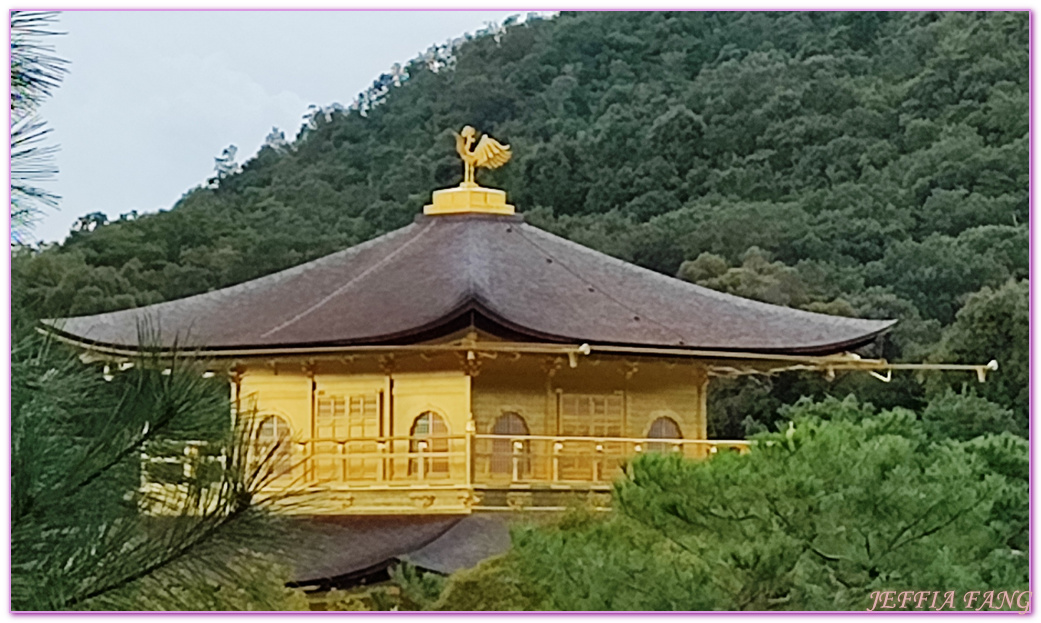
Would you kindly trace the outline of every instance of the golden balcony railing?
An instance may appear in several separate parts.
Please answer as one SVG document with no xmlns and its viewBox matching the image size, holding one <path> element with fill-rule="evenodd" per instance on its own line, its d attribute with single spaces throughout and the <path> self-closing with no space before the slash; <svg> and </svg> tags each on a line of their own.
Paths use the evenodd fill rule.
<svg viewBox="0 0 1041 623">
<path fill-rule="evenodd" d="M 417 437 L 380 437 L 331 440 L 321 439 L 289 443 L 287 460 L 292 464 L 284 476 L 313 485 L 349 485 L 369 486 L 379 483 L 429 485 L 468 483 L 471 443 L 468 435 Z"/>
<path fill-rule="evenodd" d="M 722 451 L 748 452 L 749 442 L 742 440 L 708 440 L 529 435 L 521 436 L 489 435 L 478 434 L 474 436 L 473 465 L 475 483 L 493 485 L 536 484 L 582 485 L 587 484 L 608 484 L 620 475 L 624 464 L 642 453 L 653 452 L 674 453 L 687 458 L 706 458 Z"/>
<path fill-rule="evenodd" d="M 481 490 L 544 487 L 556 489 L 584 489 L 607 486 L 621 474 L 622 467 L 636 456 L 651 452 L 668 453 L 699 460 L 724 452 L 747 453 L 750 442 L 742 440 L 712 440 L 481 434 L 470 433 L 459 435 L 412 437 L 381 437 L 341 439 L 286 440 L 275 447 L 259 446 L 256 454 L 269 456 L 275 476 L 269 486 L 274 489 L 343 490 Z M 158 455 L 145 455 L 141 486 L 177 486 L 204 470 L 217 467 L 223 459 L 220 455 L 208 456 L 206 443 L 190 442 L 178 449 Z"/>
</svg>

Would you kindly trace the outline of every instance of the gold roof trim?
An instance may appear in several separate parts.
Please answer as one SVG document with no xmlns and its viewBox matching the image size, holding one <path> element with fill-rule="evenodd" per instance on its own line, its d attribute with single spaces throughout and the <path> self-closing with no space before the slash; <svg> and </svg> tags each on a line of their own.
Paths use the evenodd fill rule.
<svg viewBox="0 0 1041 623">
<path fill-rule="evenodd" d="M 579 358 L 593 354 L 622 356 L 627 355 L 662 356 L 712 360 L 706 365 L 711 376 L 770 375 L 786 371 L 822 371 L 830 381 L 838 371 L 864 371 L 888 383 L 894 370 L 924 371 L 954 371 L 975 372 L 978 382 L 985 383 L 988 373 L 999 369 L 996 359 L 984 364 L 924 363 L 891 363 L 884 359 L 866 359 L 849 352 L 823 356 L 723 351 L 703 349 L 678 349 L 608 345 L 507 342 L 481 342 L 468 338 L 450 343 L 440 344 L 338 346 L 293 348 L 227 349 L 200 351 L 182 351 L 183 356 L 212 359 L 223 358 L 244 359 L 277 356 L 331 356 L 339 354 L 440 353 L 455 352 L 512 353 L 567 357 L 571 367 L 577 367 Z M 141 355 L 133 350 L 86 343 L 39 329 L 37 331 L 58 341 L 86 349 L 80 357 L 83 361 L 128 360 Z M 174 352 L 160 351 L 157 356 L 172 356 Z M 884 378 L 879 372 L 887 372 Z"/>
</svg>

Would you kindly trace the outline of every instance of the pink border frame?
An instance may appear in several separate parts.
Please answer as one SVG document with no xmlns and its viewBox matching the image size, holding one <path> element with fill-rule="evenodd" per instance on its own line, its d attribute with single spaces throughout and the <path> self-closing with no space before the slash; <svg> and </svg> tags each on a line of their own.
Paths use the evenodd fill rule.
<svg viewBox="0 0 1041 623">
<path fill-rule="evenodd" d="M 1035 334 L 1034 311 L 1034 282 L 1035 266 L 1034 223 L 1035 219 L 1034 166 L 1034 11 L 1030 9 L 982 9 L 988 12 L 1001 11 L 1027 11 L 1029 47 L 1028 77 L 1029 122 L 1028 131 L 1029 187 L 1028 191 L 1029 219 L 1028 230 L 1029 276 L 1028 280 L 1029 302 L 1029 376 L 1028 395 L 1029 413 L 1033 416 L 1035 404 L 1034 359 Z M 576 616 L 594 615 L 629 616 L 651 615 L 662 616 L 690 616 L 695 613 L 704 616 L 763 616 L 847 616 L 884 614 L 888 616 L 959 615 L 980 616 L 974 611 L 887 611 L 793 611 L 715 612 L 607 611 L 563 612 L 557 611 L 553 614 Z M 211 7 L 201 8 L 169 7 L 128 8 L 122 7 L 62 8 L 46 7 L 31 10 L 85 11 L 269 11 L 449 11 L 458 12 L 480 10 L 475 8 L 367 8 L 363 7 L 335 8 L 320 7 L 247 9 Z M 1030 441 L 1028 491 L 1029 543 L 1029 587 L 1036 598 L 1034 566 L 1035 539 L 1034 522 L 1034 452 L 1035 426 L 1032 416 L 1027 427 Z M 20 616 L 47 616 L 56 614 L 66 616 L 141 616 L 193 616 L 190 611 L 166 612 L 138 611 L 116 612 L 34 612 L 12 611 L 8 602 L 8 613 Z M 418 612 L 414 613 L 378 612 L 354 613 L 346 616 L 380 616 L 387 615 L 430 616 L 537 616 L 543 613 L 523 612 L 462 612 Z M 322 615 L 345 616 L 338 612 L 285 613 L 281 612 L 206 612 L 205 615 L 234 616 L 269 616 Z M 12 257 L 9 249 L 7 287 L 4 291 L 8 316 L 6 341 L 9 354 L 13 346 L 11 307 L 12 297 L 10 274 Z M 846 8 L 831 11 L 911 12 L 916 11 L 933 11 L 938 9 L 909 9 Z M 496 10 L 521 12 L 571 10 L 563 9 L 494 7 Z M 8 546 L 8 597 L 11 589 L 11 542 Z M 693 10 L 749 11 L 758 9 L 711 8 L 704 7 Z M 998 612 L 992 611 L 987 615 L 1019 615 L 1014 611 Z M 6 473 L 8 483 L 11 475 L 11 457 L 9 452 Z M 6 223 L 6 231 L 10 239 L 12 223 L 9 213 Z M 574 9 L 576 10 L 627 11 L 633 9 Z M 788 9 L 784 11 L 827 11 L 823 9 Z M 11 409 L 11 398 L 9 393 L 6 397 L 8 414 Z M 8 534 L 10 530 L 10 496 L 8 502 Z M 8 439 L 11 439 L 11 421 L 8 417 Z M 8 384 L 11 382 L 10 360 L 8 360 Z M 1033 615 L 1033 598 L 1028 615 Z M 682 10 L 671 6 L 661 10 Z M 10 105 L 8 107 L 9 127 L 11 119 Z M 11 192 L 8 186 L 8 198 L 10 204 Z M 639 11 L 657 10 L 652 8 L 644 8 Z M 971 10 L 959 7 L 958 12 Z M 771 12 L 782 9 L 764 9 Z M 18 9 L 9 6 L 8 11 Z M 8 159 L 10 167 L 10 146 Z"/>
</svg>

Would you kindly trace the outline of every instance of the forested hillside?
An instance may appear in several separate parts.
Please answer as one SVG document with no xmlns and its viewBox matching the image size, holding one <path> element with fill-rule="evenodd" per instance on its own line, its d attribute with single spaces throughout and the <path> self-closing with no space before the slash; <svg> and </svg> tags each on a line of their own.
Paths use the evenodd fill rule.
<svg viewBox="0 0 1041 623">
<path fill-rule="evenodd" d="M 316 115 L 290 144 L 265 146 L 241 171 L 191 190 L 167 212 L 85 228 L 54 249 L 15 249 L 13 302 L 22 319 L 100 312 L 181 297 L 251 279 L 351 245 L 411 222 L 435 189 L 459 183 L 461 169 L 450 133 L 468 123 L 512 146 L 515 158 L 507 167 L 481 175 L 482 184 L 503 188 L 529 221 L 586 245 L 661 272 L 748 297 L 827 313 L 902 320 L 878 353 L 892 359 L 986 362 L 997 357 L 1002 367 L 984 386 L 965 376 L 898 376 L 889 386 L 859 374 L 828 383 L 817 376 L 791 375 L 773 380 L 720 384 L 711 404 L 716 436 L 738 436 L 770 423 L 779 406 L 806 394 L 854 392 L 882 407 L 923 406 L 928 399 L 965 386 L 991 401 L 999 416 L 1012 410 L 1022 433 L 1027 415 L 1028 140 L 1028 22 L 1026 13 L 813 13 L 563 13 L 553 20 L 532 20 L 461 44 L 448 63 L 411 62 L 401 86 L 389 88 L 367 112 L 340 108 Z"/>
</svg>

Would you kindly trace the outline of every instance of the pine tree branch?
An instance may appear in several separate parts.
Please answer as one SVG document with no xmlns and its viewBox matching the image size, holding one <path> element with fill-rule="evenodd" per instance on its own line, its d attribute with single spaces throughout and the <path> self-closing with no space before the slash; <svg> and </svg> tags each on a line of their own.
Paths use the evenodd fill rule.
<svg viewBox="0 0 1041 623">
<path fill-rule="evenodd" d="M 182 546 L 174 549 L 172 554 L 125 577 L 115 582 L 94 590 L 84 595 L 73 597 L 63 603 L 61 609 L 68 609 L 100 596 L 125 587 L 137 581 L 147 577 L 179 561 L 215 536 L 222 529 L 232 524 L 246 513 L 251 507 L 238 505 L 235 509 L 214 525 L 207 528 L 200 534 Z"/>
</svg>

